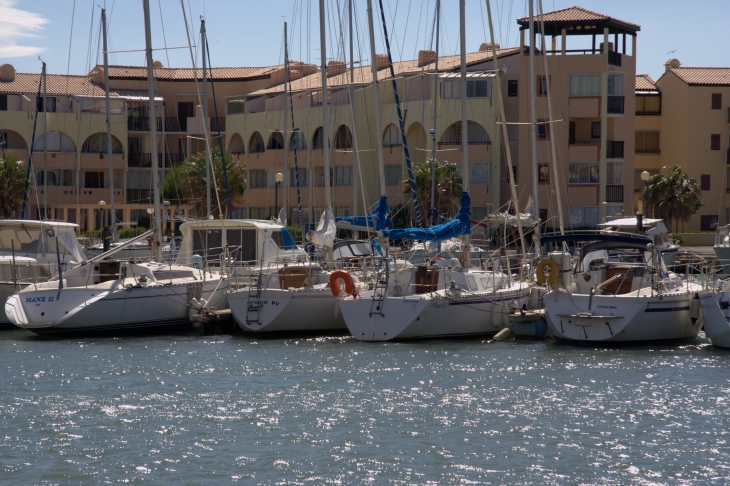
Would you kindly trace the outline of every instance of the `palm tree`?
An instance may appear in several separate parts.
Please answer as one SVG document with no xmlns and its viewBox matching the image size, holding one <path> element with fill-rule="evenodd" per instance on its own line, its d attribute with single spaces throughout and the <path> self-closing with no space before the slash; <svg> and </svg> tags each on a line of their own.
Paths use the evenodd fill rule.
<svg viewBox="0 0 730 486">
<path fill-rule="evenodd" d="M 459 200 L 462 190 L 462 180 L 457 163 L 436 163 L 435 174 L 436 179 L 435 198 L 436 196 L 435 206 L 440 215 L 452 215 L 459 209 Z M 416 192 L 421 207 L 426 212 L 431 206 L 431 159 L 423 163 L 416 163 L 413 168 L 413 172 L 416 183 Z M 407 178 L 403 183 L 403 194 L 407 195 L 411 194 L 410 182 Z"/>
<path fill-rule="evenodd" d="M 206 170 L 205 153 L 201 152 L 191 156 L 171 169 L 162 184 L 162 194 L 164 198 L 174 204 L 193 204 L 196 215 L 204 215 L 206 211 L 206 187 L 208 183 L 206 179 Z M 245 174 L 246 167 L 236 164 L 229 152 L 225 152 L 225 159 L 230 197 L 232 202 L 241 202 L 247 186 Z M 211 155 L 211 168 L 213 169 L 222 211 L 226 212 L 227 204 L 225 183 L 221 163 L 220 150 L 214 150 Z M 212 181 L 211 183 L 211 197 L 212 205 L 211 210 L 214 216 L 218 216 L 218 208 Z"/>
<path fill-rule="evenodd" d="M 2 201 L 0 215 L 4 218 L 15 218 L 19 217 L 20 209 L 24 192 L 27 167 L 13 153 L 6 153 L 0 169 L 0 201 Z M 8 191 L 8 181 L 12 192 L 12 201 L 10 201 L 10 195 Z"/>
<path fill-rule="evenodd" d="M 684 230 L 684 223 L 705 204 L 701 199 L 701 193 L 700 188 L 696 180 L 688 177 L 679 166 L 666 166 L 661 170 L 666 171 L 666 175 L 660 173 L 651 177 L 648 182 L 644 197 L 648 195 L 650 203 L 649 207 L 652 211 L 652 215 L 665 220 L 670 229 L 674 221 L 675 232 L 679 232 L 679 225 L 680 221 Z"/>
</svg>

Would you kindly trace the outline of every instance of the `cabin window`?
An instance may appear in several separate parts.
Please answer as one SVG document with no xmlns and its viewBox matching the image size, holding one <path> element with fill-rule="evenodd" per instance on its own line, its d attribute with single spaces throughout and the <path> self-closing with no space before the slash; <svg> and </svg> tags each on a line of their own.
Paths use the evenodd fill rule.
<svg viewBox="0 0 730 486">
<path fill-rule="evenodd" d="M 204 259 L 209 260 L 218 259 L 222 252 L 222 235 L 221 230 L 215 229 L 209 230 L 193 230 L 193 253 L 202 256 Z"/>
<path fill-rule="evenodd" d="M 165 269 L 152 272 L 154 277 L 158 282 L 163 282 L 168 280 L 177 279 L 191 279 L 195 277 L 193 271 L 185 270 L 174 270 L 167 268 L 169 269 Z"/>
<path fill-rule="evenodd" d="M 253 229 L 228 229 L 226 233 L 226 242 L 229 255 L 236 261 L 252 262 L 257 260 L 257 230 Z"/>
<path fill-rule="evenodd" d="M 713 93 L 711 96 L 711 109 L 716 110 L 717 110 L 721 109 L 722 103 L 722 94 L 720 93 Z"/>
</svg>

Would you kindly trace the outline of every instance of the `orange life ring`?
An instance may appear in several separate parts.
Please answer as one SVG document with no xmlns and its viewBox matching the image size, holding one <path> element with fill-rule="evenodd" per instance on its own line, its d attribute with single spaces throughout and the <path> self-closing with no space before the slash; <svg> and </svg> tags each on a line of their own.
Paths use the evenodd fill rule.
<svg viewBox="0 0 730 486">
<path fill-rule="evenodd" d="M 356 298 L 357 294 L 356 288 L 354 282 L 350 273 L 344 270 L 336 270 L 330 276 L 330 288 L 333 296 L 338 297 L 342 292 L 339 282 L 340 279 L 344 281 L 345 285 L 345 292 L 350 295 Z"/>
<path fill-rule="evenodd" d="M 433 265 L 435 261 L 442 261 L 445 259 L 441 257 L 433 257 L 430 261 L 431 265 Z"/>
</svg>

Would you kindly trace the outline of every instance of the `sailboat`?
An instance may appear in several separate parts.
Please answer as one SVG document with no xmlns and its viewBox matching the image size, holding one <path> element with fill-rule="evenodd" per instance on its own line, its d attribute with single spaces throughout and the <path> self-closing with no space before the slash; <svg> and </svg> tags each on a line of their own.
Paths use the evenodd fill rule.
<svg viewBox="0 0 730 486">
<path fill-rule="evenodd" d="M 154 229 L 130 240 L 130 244 L 154 234 L 152 246 L 156 261 L 140 263 L 107 259 L 123 249 L 123 245 L 104 253 L 65 272 L 60 271 L 58 276 L 46 282 L 31 285 L 12 296 L 5 302 L 5 312 L 9 320 L 17 326 L 39 333 L 115 332 L 126 330 L 155 331 L 166 329 L 181 330 L 190 325 L 189 309 L 201 301 L 208 307 L 223 308 L 230 279 L 219 274 L 162 261 L 161 239 L 162 227 L 159 174 L 157 170 L 153 170 L 154 208 Z M 155 103 L 150 21 L 149 0 L 143 0 L 148 78 L 148 89 L 152 160 L 157 160 L 157 140 L 155 118 Z"/>
<path fill-rule="evenodd" d="M 469 258 L 453 259 L 431 260 L 427 266 L 401 268 L 391 274 L 386 270 L 386 275 L 378 280 L 383 284 L 356 297 L 350 296 L 340 299 L 339 307 L 349 330 L 356 339 L 364 341 L 445 337 L 457 337 L 495 334 L 507 325 L 509 308 L 520 308 L 527 303 L 529 288 L 526 282 L 501 272 L 469 269 Z M 428 228 L 415 228 L 384 230 L 378 234 L 384 238 L 429 241 L 440 241 L 464 235 L 464 248 L 470 248 L 471 205 L 469 193 L 468 142 L 467 137 L 462 137 L 463 173 L 463 188 L 458 215 L 449 222 Z M 462 105 L 462 127 L 467 125 L 466 98 L 465 3 L 460 1 Z"/>
</svg>

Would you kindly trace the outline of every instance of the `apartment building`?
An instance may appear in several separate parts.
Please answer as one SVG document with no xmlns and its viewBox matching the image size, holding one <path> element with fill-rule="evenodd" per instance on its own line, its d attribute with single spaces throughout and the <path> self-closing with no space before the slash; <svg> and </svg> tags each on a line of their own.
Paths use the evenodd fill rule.
<svg viewBox="0 0 730 486">
<path fill-rule="evenodd" d="M 645 183 L 641 178 L 641 173 L 647 171 L 651 175 L 658 174 L 663 166 L 662 161 L 661 143 L 662 121 L 662 94 L 654 81 L 648 74 L 636 75 L 635 82 L 636 117 L 635 122 L 635 142 L 634 197 L 634 207 L 636 211 L 647 215 L 643 191 Z"/>
<path fill-rule="evenodd" d="M 112 138 L 112 170 L 110 174 L 107 147 L 103 66 L 97 66 L 86 76 L 46 75 L 46 107 L 37 95 L 41 76 L 37 73 L 16 73 L 12 65 L 5 64 L 0 67 L 0 127 L 6 151 L 14 153 L 22 161 L 28 161 L 33 146 L 34 185 L 29 196 L 30 217 L 42 217 L 47 207 L 47 217 L 78 223 L 82 230 L 99 228 L 102 224 L 104 211 L 108 212 L 111 195 L 110 175 L 112 175 L 117 221 L 149 224 L 147 212 L 152 200 L 152 178 L 151 141 L 148 106 L 147 71 L 145 67 L 125 66 L 109 66 Z M 166 68 L 156 61 L 154 70 L 158 144 L 157 165 L 161 181 L 170 169 L 187 155 L 204 150 L 204 123 L 213 134 L 212 145 L 218 142 L 218 130 L 226 147 L 225 98 L 233 93 L 245 93 L 282 83 L 284 76 L 283 66 L 259 67 L 213 68 L 208 72 L 212 82 L 207 83 L 209 102 L 208 113 L 203 114 L 197 93 L 202 91 L 202 70 Z M 170 207 L 170 215 L 203 217 L 192 213 L 192 204 Z M 309 68 L 304 66 L 298 69 L 302 76 Z M 33 125 L 37 128 L 33 142 Z M 216 124 L 216 112 L 220 123 Z"/>
<path fill-rule="evenodd" d="M 300 199 L 305 222 L 316 222 L 325 205 L 324 168 L 324 148 L 331 151 L 331 176 L 333 187 L 333 206 L 337 215 L 363 214 L 375 204 L 380 194 L 380 186 L 376 136 L 383 139 L 387 198 L 391 207 L 408 201 L 411 195 L 403 193 L 402 181 L 408 176 L 387 55 L 376 55 L 379 88 L 382 134 L 376 128 L 371 66 L 358 66 L 352 73 L 342 61 L 330 61 L 327 67 L 328 97 L 327 103 L 322 99 L 320 71 L 291 82 L 291 100 L 285 97 L 283 84 L 229 99 L 226 123 L 230 137 L 228 149 L 247 165 L 249 173 L 249 187 L 241 213 L 257 219 L 279 213 L 273 206 L 277 200 L 282 203 L 286 192 L 290 221 L 297 218 L 298 201 L 294 173 L 294 148 L 295 144 L 300 178 Z M 436 53 L 432 51 L 420 51 L 418 59 L 394 63 L 393 68 L 403 112 L 404 126 L 412 164 L 429 160 L 434 141 L 438 161 L 456 162 L 461 170 L 462 159 L 461 142 L 462 138 L 460 88 L 460 55 L 439 56 L 437 74 L 435 70 Z M 501 204 L 499 155 L 501 151 L 496 105 L 492 99 L 493 73 L 483 70 L 492 56 L 491 45 L 483 44 L 480 49 L 467 55 L 468 148 L 473 216 L 479 220 Z M 439 77 L 436 120 L 433 111 L 434 75 Z M 500 49 L 495 52 L 501 58 L 515 55 L 517 48 Z M 330 127 L 322 127 L 322 111 L 326 103 L 329 114 Z M 277 194 L 276 173 L 281 173 L 285 180 Z M 353 83 L 354 103 L 350 98 L 349 83 Z M 354 151 L 353 137 L 359 151 Z M 434 137 L 428 133 L 435 127 Z M 451 198 L 459 195 L 442 195 Z"/>
</svg>

